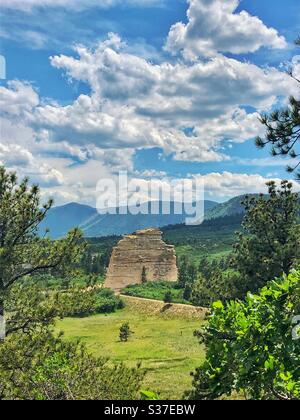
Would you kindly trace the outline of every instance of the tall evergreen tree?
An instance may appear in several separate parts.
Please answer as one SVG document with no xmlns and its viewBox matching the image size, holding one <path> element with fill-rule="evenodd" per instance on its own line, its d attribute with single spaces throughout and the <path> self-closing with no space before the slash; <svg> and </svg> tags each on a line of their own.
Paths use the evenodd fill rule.
<svg viewBox="0 0 300 420">
<path fill-rule="evenodd" d="M 38 228 L 53 204 L 51 200 L 41 206 L 38 186 L 29 187 L 29 181 L 26 177 L 19 185 L 15 173 L 8 173 L 4 167 L 0 166 L 0 316 L 4 314 L 4 299 L 14 284 L 32 276 L 44 273 L 52 273 L 57 272 L 66 274 L 70 268 L 78 259 L 85 245 L 81 241 L 81 233 L 77 230 L 70 232 L 67 238 L 54 242 L 49 239 L 40 237 L 38 233 Z M 37 314 L 33 314 L 32 318 L 37 318 Z"/>
<path fill-rule="evenodd" d="M 257 137 L 256 144 L 258 148 L 263 148 L 269 144 L 272 146 L 272 155 L 276 156 L 280 155 L 287 156 L 298 161 L 293 165 L 289 165 L 287 168 L 288 172 L 296 172 L 296 178 L 300 179 L 300 132 L 300 102 L 299 98 L 300 91 L 294 96 L 290 97 L 289 106 L 280 110 L 276 110 L 269 115 L 267 114 L 263 114 L 260 119 L 261 123 L 265 126 L 267 131 L 265 138 Z M 296 81 L 300 83 L 300 80 L 294 75 L 291 69 L 290 74 Z M 300 46 L 300 37 L 295 43 Z"/>
<path fill-rule="evenodd" d="M 260 195 L 259 197 L 246 197 L 243 203 L 245 207 L 246 212 L 243 224 L 244 232 L 239 234 L 239 241 L 234 248 L 233 263 L 234 267 L 239 273 L 240 279 L 236 286 L 239 290 L 240 296 L 244 296 L 249 291 L 255 292 L 269 281 L 284 274 L 289 274 L 290 270 L 298 264 L 300 260 L 300 238 L 299 213 L 299 197 L 297 193 L 293 193 L 292 188 L 292 184 L 287 181 L 282 181 L 280 188 L 277 188 L 276 183 L 272 181 L 267 184 L 269 188 L 269 196 Z"/>
<path fill-rule="evenodd" d="M 30 187 L 27 177 L 18 185 L 16 174 L 7 172 L 4 167 L 0 167 L 0 311 L 3 312 L 4 296 L 7 290 L 15 283 L 25 277 L 47 272 L 58 272 L 65 273 L 78 258 L 83 247 L 80 231 L 76 229 L 70 232 L 66 238 L 58 241 L 52 241 L 47 238 L 41 238 L 38 234 L 38 229 L 40 224 L 53 204 L 51 200 L 41 206 L 38 186 L 34 185 Z"/>
</svg>

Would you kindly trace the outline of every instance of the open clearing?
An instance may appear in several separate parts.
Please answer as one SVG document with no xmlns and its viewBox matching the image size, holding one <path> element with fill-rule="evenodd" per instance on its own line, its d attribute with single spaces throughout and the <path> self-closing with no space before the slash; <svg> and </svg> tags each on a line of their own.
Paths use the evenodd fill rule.
<svg viewBox="0 0 300 420">
<path fill-rule="evenodd" d="M 190 372 L 202 363 L 204 356 L 204 350 L 198 343 L 192 333 L 202 325 L 204 313 L 200 312 L 199 317 L 194 314 L 189 315 L 191 308 L 187 307 L 185 312 L 184 305 L 174 305 L 170 308 L 165 308 L 163 302 L 156 302 L 155 309 L 153 306 L 153 314 L 149 314 L 149 309 L 152 304 L 149 300 L 128 299 L 126 309 L 107 315 L 98 315 L 85 318 L 69 318 L 57 323 L 57 330 L 64 331 L 66 339 L 74 340 L 80 338 L 92 353 L 98 356 L 108 356 L 112 361 L 124 362 L 129 366 L 133 366 L 140 362 L 147 372 L 143 385 L 143 389 L 151 390 L 157 392 L 162 399 L 180 399 L 185 391 L 190 388 L 191 384 Z M 128 343 L 120 343 L 119 338 L 119 329 L 123 322 L 129 322 L 134 333 Z M 157 311 L 158 303 L 163 308 L 163 312 Z"/>
</svg>

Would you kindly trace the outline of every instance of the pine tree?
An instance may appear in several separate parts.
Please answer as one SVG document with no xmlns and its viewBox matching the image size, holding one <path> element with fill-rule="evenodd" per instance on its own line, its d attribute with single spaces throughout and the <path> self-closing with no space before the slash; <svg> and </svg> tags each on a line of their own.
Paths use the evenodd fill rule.
<svg viewBox="0 0 300 420">
<path fill-rule="evenodd" d="M 51 200 L 41 206 L 39 187 L 35 185 L 30 186 L 27 177 L 19 184 L 15 173 L 8 173 L 4 167 L 0 166 L 0 313 L 3 313 L 4 295 L 16 282 L 28 277 L 43 273 L 66 273 L 78 259 L 81 255 L 84 245 L 81 240 L 81 232 L 77 229 L 71 231 L 66 238 L 58 241 L 52 241 L 48 238 L 40 237 L 38 233 L 39 226 L 54 203 Z"/>
<path fill-rule="evenodd" d="M 239 234 L 239 242 L 234 246 L 233 264 L 234 268 L 239 272 L 240 280 L 236 285 L 239 289 L 241 297 L 245 295 L 248 291 L 256 292 L 269 281 L 284 274 L 288 275 L 292 268 L 297 266 L 300 261 L 300 227 L 298 223 L 299 219 L 299 197 L 297 193 L 293 193 L 292 188 L 292 184 L 287 181 L 282 181 L 280 188 L 277 188 L 276 183 L 272 181 L 267 184 L 269 188 L 269 196 L 246 197 L 243 203 L 246 212 L 243 224 L 244 232 Z"/>
<path fill-rule="evenodd" d="M 187 301 L 189 301 L 191 298 L 192 292 L 193 290 L 191 284 L 186 284 L 185 288 L 183 292 L 183 299 Z"/>
<path fill-rule="evenodd" d="M 293 96 L 289 99 L 289 106 L 280 110 L 276 110 L 269 115 L 265 114 L 261 115 L 260 121 L 266 128 L 266 136 L 264 139 L 260 137 L 256 137 L 256 144 L 258 148 L 263 148 L 270 143 L 272 147 L 271 151 L 273 156 L 283 155 L 284 156 L 288 156 L 292 159 L 298 160 L 298 162 L 291 166 L 287 167 L 288 172 L 296 172 L 296 178 L 300 180 L 300 149 L 298 148 L 300 145 L 300 101 Z M 300 83 L 300 80 L 294 75 L 291 69 L 290 74 L 296 81 Z M 300 37 L 295 43 L 300 46 Z M 296 96 L 299 97 L 299 91 Z"/>
<path fill-rule="evenodd" d="M 119 337 L 121 342 L 127 342 L 129 338 L 133 333 L 130 329 L 130 326 L 128 322 L 125 323 L 121 325 L 119 332 Z"/>
</svg>

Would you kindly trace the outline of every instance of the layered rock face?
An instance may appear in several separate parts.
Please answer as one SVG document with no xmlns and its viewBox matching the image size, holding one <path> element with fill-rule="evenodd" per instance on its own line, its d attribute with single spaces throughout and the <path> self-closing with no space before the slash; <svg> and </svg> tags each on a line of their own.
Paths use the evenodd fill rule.
<svg viewBox="0 0 300 420">
<path fill-rule="evenodd" d="M 132 235 L 125 236 L 113 250 L 105 282 L 105 286 L 118 292 L 123 288 L 129 285 L 138 284 L 142 283 L 142 279 L 148 281 L 177 281 L 178 273 L 176 262 L 176 256 L 174 246 L 168 245 L 162 240 L 162 232 L 157 229 L 148 229 L 150 230 L 139 231 Z"/>
</svg>

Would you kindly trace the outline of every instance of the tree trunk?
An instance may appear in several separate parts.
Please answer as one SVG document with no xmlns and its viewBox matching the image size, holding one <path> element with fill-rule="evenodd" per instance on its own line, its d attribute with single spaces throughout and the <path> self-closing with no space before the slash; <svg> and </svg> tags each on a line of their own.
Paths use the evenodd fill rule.
<svg viewBox="0 0 300 420">
<path fill-rule="evenodd" d="M 5 337 L 5 330 L 4 313 L 4 302 L 3 295 L 0 290 L 0 341 L 4 339 Z"/>
</svg>

